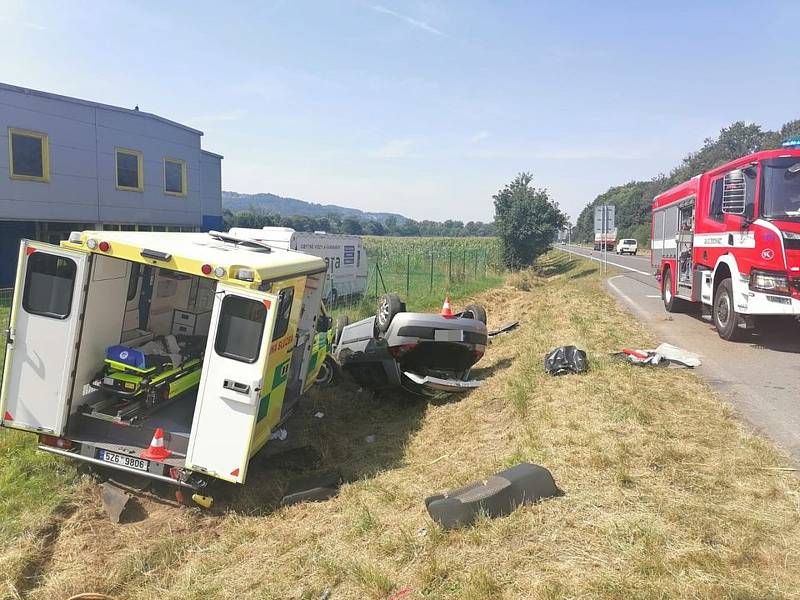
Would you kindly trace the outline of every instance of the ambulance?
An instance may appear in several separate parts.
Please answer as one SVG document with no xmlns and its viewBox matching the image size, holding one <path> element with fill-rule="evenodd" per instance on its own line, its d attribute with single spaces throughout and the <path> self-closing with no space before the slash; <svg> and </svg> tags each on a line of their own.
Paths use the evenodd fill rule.
<svg viewBox="0 0 800 600">
<path fill-rule="evenodd" d="M 133 473 L 195 491 L 196 500 L 213 479 L 244 484 L 250 460 L 297 406 L 302 394 L 312 386 L 328 351 L 330 323 L 321 300 L 327 265 L 321 258 L 219 233 L 180 233 L 101 231 L 74 232 L 59 246 L 28 240 L 21 242 L 0 396 L 0 426 L 38 434 L 40 450 L 99 466 Z"/>
<path fill-rule="evenodd" d="M 272 245 L 314 255 L 324 259 L 327 266 L 327 272 L 323 297 L 326 303 L 333 305 L 338 299 L 362 295 L 366 288 L 368 277 L 367 257 L 361 236 L 356 235 L 327 233 L 322 231 L 310 232 L 299 232 L 287 227 L 263 227 L 262 229 L 248 228 L 231 228 L 229 234 L 237 237 L 251 239 L 268 243 Z"/>
</svg>

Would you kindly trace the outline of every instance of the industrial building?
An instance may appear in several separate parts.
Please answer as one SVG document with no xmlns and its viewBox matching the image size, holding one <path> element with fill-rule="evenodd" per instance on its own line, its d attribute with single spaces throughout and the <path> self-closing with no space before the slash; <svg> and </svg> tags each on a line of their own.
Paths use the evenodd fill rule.
<svg viewBox="0 0 800 600">
<path fill-rule="evenodd" d="M 133 107 L 123 108 L 0 83 L 0 288 L 12 286 L 20 238 L 26 238 L 57 243 L 68 236 L 70 231 L 88 229 L 166 231 L 196 231 L 222 228 L 221 195 L 221 156 L 200 148 L 203 132 Z"/>
</svg>

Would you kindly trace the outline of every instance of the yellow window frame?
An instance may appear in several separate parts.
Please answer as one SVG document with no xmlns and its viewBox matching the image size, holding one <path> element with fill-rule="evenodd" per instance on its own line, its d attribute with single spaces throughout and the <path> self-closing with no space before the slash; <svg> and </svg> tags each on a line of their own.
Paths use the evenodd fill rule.
<svg viewBox="0 0 800 600">
<path fill-rule="evenodd" d="M 50 183 L 49 139 L 47 134 L 40 132 L 8 127 L 9 173 L 10 179 L 29 181 L 45 182 Z M 17 135 L 35 138 L 40 140 L 42 153 L 42 176 L 23 175 L 14 173 L 13 158 L 13 135 Z"/>
<path fill-rule="evenodd" d="M 188 186 L 187 165 L 186 160 L 168 157 L 164 157 L 163 162 L 164 195 L 180 197 L 186 197 L 188 193 Z M 171 163 L 180 165 L 181 169 L 181 192 L 167 191 L 166 167 L 168 162 Z"/>
<path fill-rule="evenodd" d="M 115 182 L 117 190 L 125 191 L 144 192 L 143 162 L 143 154 L 141 151 L 125 148 L 117 147 L 115 150 Z M 119 171 L 118 160 L 119 154 L 126 154 L 136 156 L 137 160 L 137 186 L 133 187 L 120 185 L 119 180 Z"/>
</svg>

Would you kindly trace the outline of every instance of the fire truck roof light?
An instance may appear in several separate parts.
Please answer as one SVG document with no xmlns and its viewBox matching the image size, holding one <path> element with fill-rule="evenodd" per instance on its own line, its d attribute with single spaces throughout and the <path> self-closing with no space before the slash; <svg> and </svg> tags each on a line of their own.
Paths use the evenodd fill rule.
<svg viewBox="0 0 800 600">
<path fill-rule="evenodd" d="M 800 136 L 796 136 L 794 137 L 788 138 L 781 143 L 782 147 L 789 148 L 800 148 Z"/>
</svg>

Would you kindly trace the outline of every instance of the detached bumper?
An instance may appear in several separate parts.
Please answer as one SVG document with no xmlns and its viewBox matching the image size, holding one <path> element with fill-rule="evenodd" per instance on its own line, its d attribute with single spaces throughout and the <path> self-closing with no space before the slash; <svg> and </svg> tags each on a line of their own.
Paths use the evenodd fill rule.
<svg viewBox="0 0 800 600">
<path fill-rule="evenodd" d="M 437 392 L 455 393 L 464 392 L 478 388 L 482 382 L 473 380 L 465 381 L 454 379 L 447 379 L 428 376 L 421 376 L 411 372 L 406 371 L 402 375 L 416 385 L 428 391 Z"/>
</svg>

